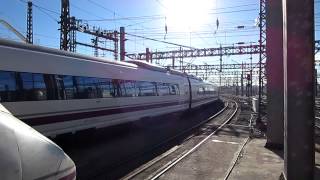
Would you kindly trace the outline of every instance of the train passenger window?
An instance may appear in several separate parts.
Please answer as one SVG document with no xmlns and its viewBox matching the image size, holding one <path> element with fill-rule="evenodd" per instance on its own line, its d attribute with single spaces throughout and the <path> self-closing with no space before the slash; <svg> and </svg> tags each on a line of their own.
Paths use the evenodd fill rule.
<svg viewBox="0 0 320 180">
<path fill-rule="evenodd" d="M 131 81 L 125 80 L 127 81 L 123 81 L 123 87 L 125 90 L 125 95 L 128 97 L 132 97 L 137 96 L 135 85 L 135 81 Z"/>
<path fill-rule="evenodd" d="M 122 95 L 121 87 L 120 82 L 120 80 L 114 79 L 112 79 L 112 86 L 111 95 L 114 97 L 121 97 Z"/>
<path fill-rule="evenodd" d="M 64 96 L 60 97 L 60 90 L 57 86 L 59 85 L 58 81 L 59 77 L 58 79 L 55 75 L 47 74 L 43 74 L 43 77 L 46 88 L 47 94 L 47 100 L 51 100 L 64 99 Z"/>
<path fill-rule="evenodd" d="M 170 95 L 176 95 L 177 93 L 175 85 L 170 85 L 169 88 L 170 86 L 169 90 L 170 88 Z"/>
<path fill-rule="evenodd" d="M 23 99 L 28 101 L 41 100 L 46 100 L 47 98 L 47 93 L 45 84 L 43 76 L 43 74 L 29 73 L 20 73 L 21 81 L 22 79 L 23 95 Z"/>
<path fill-rule="evenodd" d="M 75 77 L 76 81 L 76 87 L 77 91 L 76 96 L 77 99 L 84 99 L 88 98 L 87 94 L 86 93 L 85 78 L 86 77 Z"/>
<path fill-rule="evenodd" d="M 98 98 L 98 95 L 97 90 L 99 89 L 98 86 L 98 79 L 96 78 L 90 77 L 86 77 L 88 78 L 83 78 L 85 79 L 85 83 L 86 93 L 88 98 Z"/>
<path fill-rule="evenodd" d="M 98 97 L 97 92 L 98 82 L 98 78 L 86 77 L 76 77 L 77 91 L 77 98 L 81 99 L 85 99 L 96 98 Z"/>
<path fill-rule="evenodd" d="M 170 92 L 169 85 L 165 83 L 157 83 L 158 95 L 161 96 L 165 96 L 170 94 Z"/>
<path fill-rule="evenodd" d="M 103 78 L 99 79 L 99 84 L 100 92 L 98 93 L 101 93 L 101 97 L 106 98 L 113 97 L 111 93 L 113 88 L 112 85 L 111 80 L 109 79 L 108 79 Z"/>
<path fill-rule="evenodd" d="M 15 73 L 13 72 L 4 71 L 0 71 L 0 102 L 4 102 L 15 101 L 16 99 L 16 89 Z"/>
<path fill-rule="evenodd" d="M 204 93 L 205 92 L 203 87 L 201 86 L 199 86 L 198 89 L 197 94 L 199 95 L 203 95 Z"/>
<path fill-rule="evenodd" d="M 75 95 L 76 95 L 76 91 L 74 83 L 75 79 L 74 81 L 74 77 L 70 76 L 66 76 L 68 75 L 62 77 L 63 81 L 64 90 L 66 99 L 74 99 Z"/>
<path fill-rule="evenodd" d="M 185 91 L 185 95 L 189 95 L 189 85 L 185 85 L 184 87 Z"/>
<path fill-rule="evenodd" d="M 178 84 L 174 84 L 175 89 L 176 91 L 176 95 L 180 95 L 179 85 Z"/>
<path fill-rule="evenodd" d="M 143 81 L 139 81 L 137 82 L 138 96 L 155 96 L 157 95 L 156 90 L 156 88 L 155 83 Z"/>
<path fill-rule="evenodd" d="M 52 85 L 55 89 L 56 97 L 57 100 L 64 100 L 66 99 L 66 95 L 64 86 L 63 77 L 62 75 L 50 75 L 50 77 L 52 76 L 53 78 Z M 46 75 L 45 78 L 46 80 Z"/>
</svg>

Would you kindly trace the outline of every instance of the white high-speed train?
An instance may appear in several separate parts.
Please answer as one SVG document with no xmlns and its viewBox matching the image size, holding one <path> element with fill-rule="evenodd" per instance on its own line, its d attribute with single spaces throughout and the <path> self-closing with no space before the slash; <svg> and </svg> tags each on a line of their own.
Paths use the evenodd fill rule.
<svg viewBox="0 0 320 180">
<path fill-rule="evenodd" d="M 117 62 L 42 47 L 13 42 L 5 40 L 0 40 L 0 102 L 13 114 L 45 135 L 50 136 L 92 128 L 99 128 L 127 122 L 137 120 L 143 117 L 149 117 L 177 111 L 181 111 L 196 107 L 217 100 L 217 93 L 212 84 L 206 83 L 199 78 L 176 71 L 148 64 L 141 61 Z"/>
<path fill-rule="evenodd" d="M 63 151 L 63 150 L 50 140 L 19 120 L 17 119 L 0 104 L 0 180 L 33 180 L 37 179 L 56 180 L 76 180 L 76 168 L 74 163 Z"/>
</svg>

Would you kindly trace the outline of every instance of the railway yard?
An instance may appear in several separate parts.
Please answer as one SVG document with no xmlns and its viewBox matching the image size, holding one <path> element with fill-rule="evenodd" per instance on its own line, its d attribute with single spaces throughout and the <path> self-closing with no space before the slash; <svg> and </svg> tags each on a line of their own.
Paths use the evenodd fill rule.
<svg viewBox="0 0 320 180">
<path fill-rule="evenodd" d="M 255 123 L 256 114 L 252 113 L 250 100 L 246 98 L 233 97 L 232 99 L 224 97 L 223 101 L 214 102 L 186 113 L 174 113 L 153 118 L 147 118 L 140 121 L 94 131 L 83 132 L 70 135 L 58 136 L 55 140 L 74 161 L 77 166 L 77 179 L 179 179 L 224 179 L 278 179 L 283 169 L 283 151 L 269 150 L 264 147 L 266 140 L 264 132 L 256 128 Z"/>
<path fill-rule="evenodd" d="M 0 180 L 111 180 L 115 179 L 126 180 L 285 180 L 320 180 L 320 26 L 320 0 L 246 0 L 240 1 L 210 0 L 154 0 L 150 1 L 64 0 L 49 1 L 31 0 L 4 0 L 0 9 Z"/>
</svg>

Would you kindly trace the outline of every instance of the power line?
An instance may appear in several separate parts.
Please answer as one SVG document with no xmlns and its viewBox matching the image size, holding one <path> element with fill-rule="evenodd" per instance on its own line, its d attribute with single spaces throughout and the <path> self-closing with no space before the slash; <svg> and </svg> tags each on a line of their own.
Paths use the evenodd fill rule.
<svg viewBox="0 0 320 180">
<path fill-rule="evenodd" d="M 81 8 L 77 6 L 73 3 L 70 4 L 70 5 L 75 8 L 83 12 L 85 12 L 85 13 L 98 18 L 103 18 L 103 17 L 96 15 L 91 12 Z"/>
<path fill-rule="evenodd" d="M 215 10 L 228 9 L 232 8 L 245 7 L 256 5 L 257 6 L 260 4 L 253 3 L 251 4 L 247 4 L 241 5 L 231 6 L 219 8 L 209 9 L 211 10 Z"/>
<path fill-rule="evenodd" d="M 231 13 L 246 12 L 253 11 L 257 11 L 260 9 L 242 9 L 244 10 L 240 10 L 230 11 L 222 12 L 208 13 L 211 14 L 227 14 Z"/>
<path fill-rule="evenodd" d="M 85 20 L 88 21 L 120 21 L 135 20 L 143 20 L 150 19 L 154 20 L 159 19 L 163 19 L 166 17 L 162 15 L 150 15 L 148 16 L 139 16 L 127 17 L 113 18 L 97 19 Z"/>
<path fill-rule="evenodd" d="M 250 37 L 257 36 L 260 34 L 256 33 L 258 34 L 249 34 L 239 35 L 235 35 L 219 36 L 200 36 L 195 34 L 198 38 L 193 37 L 192 39 L 194 40 L 195 39 L 199 39 L 197 38 L 201 39 L 203 38 L 208 39 L 217 38 L 221 38 L 228 37 L 226 38 L 235 37 Z M 185 37 L 167 37 L 167 39 L 174 40 L 185 39 Z M 162 38 L 154 38 L 152 39 L 159 40 L 164 39 Z"/>
<path fill-rule="evenodd" d="M 113 16 L 116 12 L 107 8 L 103 6 L 98 3 L 91 0 L 86 0 L 89 2 L 99 7 L 112 14 Z"/>
<path fill-rule="evenodd" d="M 34 3 L 33 4 L 34 8 L 35 7 L 40 11 L 46 15 L 53 20 L 57 22 L 59 21 L 52 15 L 47 12 L 51 12 L 51 13 L 59 15 L 59 13 L 54 11 L 38 5 Z M 18 0 L 21 2 L 26 4 L 29 3 L 25 0 Z"/>
<path fill-rule="evenodd" d="M 114 18 L 96 19 L 86 19 L 86 21 L 119 21 L 138 20 L 144 20 L 148 19 L 157 20 L 165 19 L 166 17 L 165 15 L 161 14 L 156 14 L 152 15 L 138 16 L 126 17 Z M 207 13 L 210 14 L 226 14 L 230 13 L 247 12 L 252 11 L 256 11 L 260 10 L 256 8 L 254 9 L 247 9 L 237 10 L 227 11 L 217 12 Z M 87 0 L 89 1 L 91 0 Z"/>
<path fill-rule="evenodd" d="M 45 14 L 50 18 L 56 22 L 59 22 L 59 20 L 55 18 L 55 17 L 48 13 L 44 10 L 40 8 L 37 7 L 38 10 Z M 36 6 L 35 5 L 35 7 L 36 7 Z"/>
<path fill-rule="evenodd" d="M 162 8 L 167 9 L 169 9 L 159 0 L 155 0 Z"/>
<path fill-rule="evenodd" d="M 196 48 L 189 46 L 179 44 L 165 41 L 161 40 L 153 39 L 155 38 L 150 38 L 142 36 L 132 34 L 128 33 L 125 34 L 136 37 L 145 39 L 149 40 L 163 43 L 177 46 L 182 47 L 188 48 L 191 49 L 196 49 Z"/>
</svg>

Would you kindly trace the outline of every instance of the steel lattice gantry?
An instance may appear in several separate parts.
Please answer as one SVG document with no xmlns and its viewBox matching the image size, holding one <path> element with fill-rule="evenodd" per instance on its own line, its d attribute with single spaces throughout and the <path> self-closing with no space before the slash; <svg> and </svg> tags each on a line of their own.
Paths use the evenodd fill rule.
<svg viewBox="0 0 320 180">
<path fill-rule="evenodd" d="M 155 60 L 156 59 L 162 59 L 185 58 L 202 57 L 217 56 L 232 55 L 259 54 L 260 52 L 260 46 L 258 45 L 246 45 L 244 46 L 229 46 L 214 48 L 208 48 L 194 49 L 184 50 L 186 49 L 179 50 L 150 52 L 151 59 Z M 132 59 L 142 60 L 146 60 L 146 53 L 138 53 L 136 54 L 127 54 L 126 56 Z M 315 53 L 319 53 L 320 51 L 320 40 L 316 40 L 318 41 L 315 41 Z M 261 48 L 262 52 L 265 52 L 265 45 L 262 45 Z"/>
<path fill-rule="evenodd" d="M 27 4 L 27 27 L 26 42 L 30 44 L 33 44 L 33 24 L 32 9 L 32 1 L 28 1 Z"/>
<path fill-rule="evenodd" d="M 60 49 L 62 50 L 69 51 L 71 50 L 70 41 L 70 7 L 69 0 L 61 0 L 61 12 L 60 19 L 61 19 L 59 23 L 60 23 Z"/>
<path fill-rule="evenodd" d="M 201 71 L 208 70 L 212 71 L 213 70 L 220 71 L 220 64 L 206 65 L 208 64 L 202 65 L 197 65 L 192 64 L 183 66 L 182 65 L 182 70 L 187 71 Z M 259 63 L 251 63 L 253 64 L 248 63 L 244 63 L 242 64 L 223 64 L 222 67 L 223 70 L 235 70 L 246 69 L 250 69 L 251 67 L 258 68 Z M 177 69 L 181 67 L 181 66 L 173 66 L 175 67 L 169 66 L 173 68 L 173 69 Z"/>
<path fill-rule="evenodd" d="M 247 45 L 245 46 L 229 46 L 214 48 L 191 49 L 187 50 L 182 49 L 180 50 L 167 51 L 159 52 L 150 52 L 151 59 L 165 59 L 182 58 L 203 57 L 215 56 L 234 55 L 255 54 L 259 54 L 260 52 L 260 46 L 258 45 Z M 146 60 L 146 53 L 139 53 L 137 54 L 127 54 L 126 56 L 132 59 L 145 60 Z M 263 45 L 261 50 L 265 51 L 265 46 Z"/>
<path fill-rule="evenodd" d="M 80 32 L 87 34 L 92 35 L 96 38 L 93 39 L 93 45 L 90 45 L 85 43 L 77 42 L 76 40 L 75 44 L 81 45 L 94 48 L 96 53 L 95 52 L 96 57 L 98 53 L 97 54 L 98 49 L 113 52 L 114 54 L 114 59 L 117 60 L 118 58 L 118 45 L 119 37 L 118 39 L 119 34 L 118 31 L 106 30 L 103 29 L 98 27 L 93 26 L 89 26 L 87 23 L 83 23 L 82 20 L 75 20 L 75 23 L 73 27 L 74 30 Z M 110 40 L 114 42 L 114 49 L 105 48 L 97 46 L 99 41 L 98 38 L 101 38 L 106 40 Z"/>
</svg>

